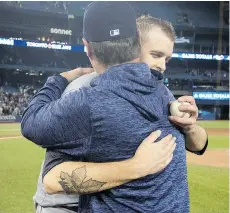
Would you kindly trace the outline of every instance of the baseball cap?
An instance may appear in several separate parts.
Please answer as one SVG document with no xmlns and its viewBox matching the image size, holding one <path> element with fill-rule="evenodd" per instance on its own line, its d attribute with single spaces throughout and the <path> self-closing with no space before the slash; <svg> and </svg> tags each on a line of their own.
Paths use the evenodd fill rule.
<svg viewBox="0 0 230 213">
<path fill-rule="evenodd" d="M 94 2 L 87 6 L 84 14 L 83 25 L 83 37 L 88 41 L 96 42 L 107 41 L 117 40 L 126 38 L 131 37 L 137 34 L 136 17 L 135 13 L 132 7 L 126 2 Z"/>
</svg>

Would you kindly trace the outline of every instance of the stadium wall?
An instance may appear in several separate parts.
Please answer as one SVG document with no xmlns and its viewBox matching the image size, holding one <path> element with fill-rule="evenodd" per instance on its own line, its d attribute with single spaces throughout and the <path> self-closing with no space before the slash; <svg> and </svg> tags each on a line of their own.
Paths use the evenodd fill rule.
<svg viewBox="0 0 230 213">
<path fill-rule="evenodd" d="M 5 116 L 0 116 L 0 123 L 11 123 L 20 122 L 21 120 L 21 116 L 20 115 L 16 116 L 12 115 L 3 115 Z"/>
</svg>

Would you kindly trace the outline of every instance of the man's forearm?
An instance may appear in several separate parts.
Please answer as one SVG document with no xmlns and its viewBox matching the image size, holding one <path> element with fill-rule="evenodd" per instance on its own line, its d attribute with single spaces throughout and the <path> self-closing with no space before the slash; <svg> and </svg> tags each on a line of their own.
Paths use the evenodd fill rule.
<svg viewBox="0 0 230 213">
<path fill-rule="evenodd" d="M 85 194 L 94 193 L 116 187 L 123 184 L 135 179 L 136 179 L 144 176 L 148 174 L 143 174 L 139 168 L 135 167 L 135 163 L 134 159 L 124 160 L 124 161 L 108 163 L 97 163 L 75 162 L 67 162 L 60 164 L 55 167 L 45 176 L 43 180 L 44 186 L 47 192 L 51 194 L 60 192 L 64 192 L 68 194 Z"/>
<path fill-rule="evenodd" d="M 190 150 L 191 151 L 199 151 L 203 149 L 206 143 L 207 139 L 207 134 L 205 130 L 200 126 L 196 124 L 195 124 L 185 132 L 186 136 L 186 148 Z"/>
</svg>

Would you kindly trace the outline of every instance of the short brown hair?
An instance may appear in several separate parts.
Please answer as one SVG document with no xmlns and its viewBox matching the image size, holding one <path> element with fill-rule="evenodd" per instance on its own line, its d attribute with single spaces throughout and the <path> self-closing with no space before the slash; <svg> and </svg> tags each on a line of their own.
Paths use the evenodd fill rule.
<svg viewBox="0 0 230 213">
<path fill-rule="evenodd" d="M 140 47 L 139 35 L 137 33 L 136 35 L 131 37 L 118 40 L 109 41 L 97 42 L 89 42 L 89 46 L 92 53 L 100 63 L 107 67 L 115 65 L 129 62 L 139 57 Z"/>
<path fill-rule="evenodd" d="M 165 20 L 159 18 L 155 18 L 150 15 L 143 15 L 138 18 L 137 19 L 137 27 L 140 37 L 141 41 L 142 41 L 146 38 L 145 36 L 152 28 L 157 27 L 161 29 L 173 42 L 175 42 L 176 36 L 175 30 L 172 24 L 169 22 Z"/>
</svg>

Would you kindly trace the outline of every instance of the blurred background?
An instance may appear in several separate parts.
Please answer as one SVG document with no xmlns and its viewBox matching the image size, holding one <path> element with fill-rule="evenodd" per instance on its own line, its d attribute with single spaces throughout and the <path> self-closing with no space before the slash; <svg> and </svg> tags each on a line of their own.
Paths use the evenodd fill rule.
<svg viewBox="0 0 230 213">
<path fill-rule="evenodd" d="M 0 115 L 18 115 L 22 113 L 31 97 L 43 84 L 47 77 L 55 73 L 69 70 L 73 68 L 90 66 L 89 60 L 84 52 L 84 48 L 82 45 L 82 28 L 83 14 L 86 7 L 90 2 L 64 2 L 62 1 L 50 2 L 45 1 L 41 2 L 5 1 L 0 3 L 0 88 Z M 189 2 L 130 2 L 138 16 L 144 14 L 150 14 L 154 17 L 158 17 L 171 21 L 176 30 L 177 36 L 173 59 L 169 62 L 165 76 L 165 84 L 171 89 L 175 96 L 188 95 L 194 95 L 200 108 L 200 119 L 229 119 L 229 106 L 228 108 L 229 97 L 229 2 Z"/>
<path fill-rule="evenodd" d="M 21 115 L 31 99 L 43 85 L 48 77 L 57 73 L 70 70 L 77 67 L 89 67 L 90 63 L 84 51 L 84 47 L 82 43 L 82 26 L 84 10 L 90 1 L 73 2 L 65 1 L 31 1 L 0 1 L 0 8 L 0 175 L 0 213 L 29 213 L 34 212 L 32 197 L 35 193 L 37 180 L 41 163 L 44 156 L 44 151 L 22 137 L 20 133 L 20 123 Z M 174 25 L 177 36 L 173 57 L 168 64 L 165 74 L 164 83 L 172 92 L 176 98 L 183 95 L 193 95 L 199 108 L 199 123 L 207 130 L 209 137 L 209 147 L 204 156 L 200 157 L 193 155 L 188 155 L 188 174 L 191 204 L 191 213 L 229 213 L 228 191 L 229 169 L 228 161 L 229 153 L 229 61 L 229 1 L 218 1 L 192 2 L 188 1 L 174 2 L 157 1 L 153 2 L 130 2 L 138 16 L 146 14 L 168 20 Z"/>
</svg>

